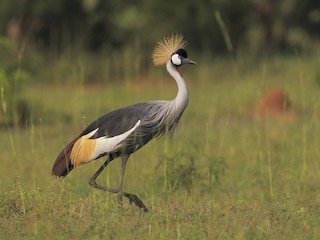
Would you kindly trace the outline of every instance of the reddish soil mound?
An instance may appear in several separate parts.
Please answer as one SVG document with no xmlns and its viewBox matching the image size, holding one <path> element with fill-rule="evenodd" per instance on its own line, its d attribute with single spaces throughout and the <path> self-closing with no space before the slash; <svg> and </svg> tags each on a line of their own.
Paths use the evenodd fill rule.
<svg viewBox="0 0 320 240">
<path fill-rule="evenodd" d="M 297 118 L 297 115 L 292 106 L 288 96 L 287 95 L 284 90 L 280 88 L 275 88 L 277 89 L 272 89 L 267 92 L 254 106 L 251 110 L 249 115 L 253 115 L 256 117 L 264 117 L 277 118 L 288 119 L 292 120 Z"/>
</svg>

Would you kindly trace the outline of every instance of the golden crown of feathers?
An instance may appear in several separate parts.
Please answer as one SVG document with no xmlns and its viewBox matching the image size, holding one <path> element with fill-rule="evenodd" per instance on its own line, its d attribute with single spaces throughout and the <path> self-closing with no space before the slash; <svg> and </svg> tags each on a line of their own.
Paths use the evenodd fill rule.
<svg viewBox="0 0 320 240">
<path fill-rule="evenodd" d="M 183 48 L 187 46 L 187 42 L 184 40 L 182 35 L 180 34 L 172 34 L 165 37 L 164 37 L 157 43 L 152 55 L 154 65 L 157 66 L 165 64 L 170 58 L 172 54 L 173 53 L 177 51 L 178 49 Z"/>
</svg>

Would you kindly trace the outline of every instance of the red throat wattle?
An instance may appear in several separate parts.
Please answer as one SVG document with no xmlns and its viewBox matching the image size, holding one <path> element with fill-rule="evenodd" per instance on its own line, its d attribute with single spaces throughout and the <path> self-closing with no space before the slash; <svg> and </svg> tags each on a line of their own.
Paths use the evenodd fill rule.
<svg viewBox="0 0 320 240">
<path fill-rule="evenodd" d="M 176 67 L 176 68 L 180 75 L 181 75 L 181 71 L 179 67 Z"/>
</svg>

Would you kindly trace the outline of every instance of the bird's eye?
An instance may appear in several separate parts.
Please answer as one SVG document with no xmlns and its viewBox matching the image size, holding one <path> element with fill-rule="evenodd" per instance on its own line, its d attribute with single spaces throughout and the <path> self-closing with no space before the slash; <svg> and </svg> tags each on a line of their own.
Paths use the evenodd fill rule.
<svg viewBox="0 0 320 240">
<path fill-rule="evenodd" d="M 171 61 L 174 65 L 179 66 L 182 64 L 181 58 L 180 58 L 179 54 L 173 54 L 171 57 Z"/>
</svg>

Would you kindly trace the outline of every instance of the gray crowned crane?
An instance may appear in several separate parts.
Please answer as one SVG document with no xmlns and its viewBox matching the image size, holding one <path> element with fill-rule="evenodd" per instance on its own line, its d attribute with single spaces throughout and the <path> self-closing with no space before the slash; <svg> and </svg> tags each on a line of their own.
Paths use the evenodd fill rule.
<svg viewBox="0 0 320 240">
<path fill-rule="evenodd" d="M 185 64 L 195 64 L 195 62 L 187 58 L 187 53 L 184 49 L 186 42 L 180 34 L 173 34 L 163 38 L 157 44 L 152 55 L 155 66 L 165 65 L 168 72 L 176 82 L 178 87 L 178 92 L 175 98 L 171 101 L 159 100 L 139 103 L 112 111 L 93 122 L 79 135 L 66 146 L 58 156 L 53 166 L 52 175 L 62 177 L 64 177 L 74 168 L 107 155 L 107 158 L 103 165 L 96 171 L 89 181 L 90 186 L 105 191 L 111 192 L 118 195 L 118 202 L 122 204 L 122 196 L 126 197 L 137 206 L 148 212 L 147 208 L 141 200 L 135 195 L 122 191 L 123 181 L 126 165 L 130 155 L 142 147 L 154 138 L 159 137 L 168 132 L 172 135 L 174 130 L 187 106 L 189 98 L 188 88 L 180 72 L 180 67 Z M 122 162 L 119 182 L 117 188 L 111 188 L 98 184 L 96 180 L 100 173 L 106 168 L 109 163 L 118 157 L 121 157 Z"/>
</svg>

